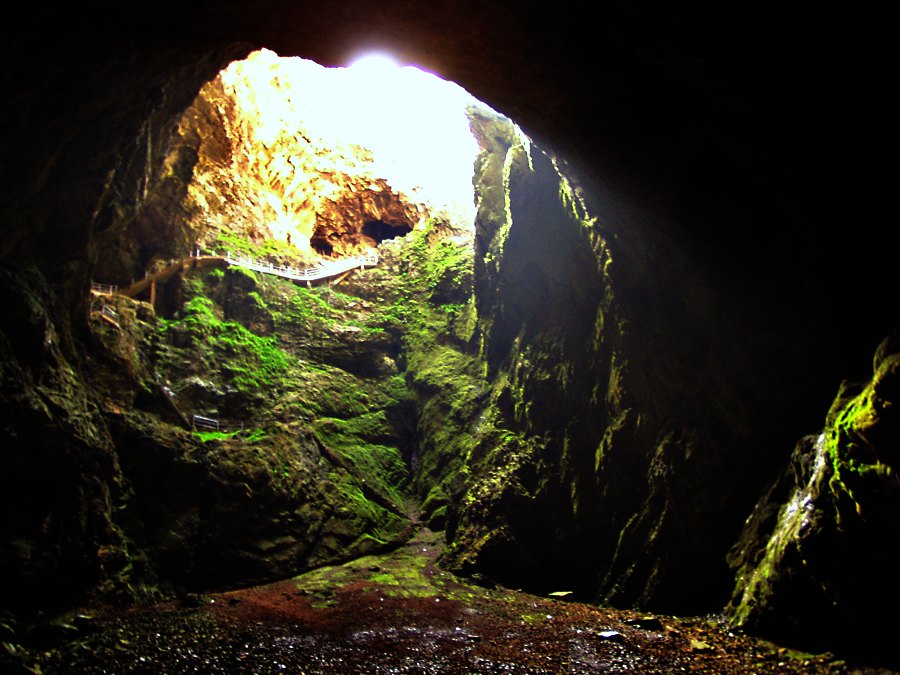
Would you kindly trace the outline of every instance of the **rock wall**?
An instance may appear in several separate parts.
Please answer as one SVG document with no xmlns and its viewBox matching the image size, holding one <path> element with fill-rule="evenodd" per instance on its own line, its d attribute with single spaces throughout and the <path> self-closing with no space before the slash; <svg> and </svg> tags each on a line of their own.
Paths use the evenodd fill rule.
<svg viewBox="0 0 900 675">
<path fill-rule="evenodd" d="M 377 169 L 370 151 L 357 143 L 339 142 L 306 123 L 305 100 L 330 94 L 328 90 L 307 76 L 297 75 L 274 54 L 263 49 L 233 63 L 200 88 L 200 92 L 176 122 L 155 131 L 154 150 L 148 149 L 146 174 L 140 186 L 142 199 L 135 213 L 121 214 L 99 242 L 103 253 L 94 275 L 106 282 L 129 283 L 155 261 L 186 257 L 196 250 L 249 255 L 281 264 L 315 264 L 321 256 L 340 257 L 368 252 L 395 229 L 400 235 L 422 225 L 430 213 L 428 205 L 392 187 Z M 309 62 L 293 68 L 322 69 Z M 374 237 L 371 222 L 380 225 Z"/>
<path fill-rule="evenodd" d="M 98 583 L 110 572 L 99 552 L 117 549 L 122 543 L 122 533 L 113 522 L 113 506 L 121 496 L 113 439 L 86 376 L 73 356 L 60 317 L 66 315 L 65 308 L 39 269 L 26 269 L 15 274 L 5 269 L 0 276 L 0 293 L 14 329 L 5 329 L 0 344 L 0 367 L 2 371 L 2 466 L 0 507 L 3 513 L 0 558 L 4 572 L 0 593 L 0 605 L 12 609 L 58 606 L 72 600 L 73 593 Z"/>
<path fill-rule="evenodd" d="M 882 147 L 876 106 L 855 105 L 878 88 L 845 97 L 853 111 L 829 95 L 858 72 L 845 66 L 858 52 L 834 50 L 830 30 L 810 30 L 806 12 L 786 17 L 782 6 L 723 20 L 728 30 L 708 32 L 705 9 L 637 3 L 603 5 L 601 21 L 570 6 L 508 7 L 493 3 L 346 3 L 318 6 L 293 3 L 134 3 L 112 6 L 28 7 L 3 44 L 4 127 L 0 183 L 3 322 L 0 333 L 3 541 L 4 605 L 25 598 L 32 606 L 64 603 L 122 565 L 122 557 L 99 555 L 122 546 L 123 537 L 110 515 L 121 493 L 109 425 L 87 372 L 89 280 L 127 279 L 176 234 L 163 228 L 155 249 L 113 245 L 150 209 L 148 186 L 169 150 L 165 143 L 198 92 L 227 62 L 262 44 L 329 63 L 340 61 L 354 35 L 382 38 L 404 54 L 464 84 L 572 161 L 585 184 L 586 213 L 566 211 L 532 242 L 509 229 L 510 257 L 503 263 L 476 259 L 476 287 L 501 286 L 503 275 L 542 282 L 535 289 L 560 307 L 537 306 L 509 282 L 495 299 L 481 292 L 479 310 L 493 381 L 473 401 L 494 411 L 459 482 L 445 486 L 456 496 L 445 512 L 460 549 L 451 553 L 454 564 L 512 579 L 523 560 L 523 579 L 536 583 L 535 569 L 577 571 L 570 583 L 602 598 L 687 611 L 723 603 L 730 585 L 723 557 L 762 488 L 777 473 L 795 439 L 815 428 L 839 377 L 858 377 L 873 343 L 894 325 L 895 251 L 884 243 L 884 213 L 871 214 L 873 182 L 859 185 L 869 158 L 843 156 L 848 148 Z M 598 296 L 541 262 L 556 236 L 569 247 L 596 257 L 581 273 L 602 283 Z M 506 221 L 503 189 L 481 192 L 496 214 L 482 213 L 484 253 Z M 517 185 L 549 171 L 539 153 L 533 153 L 534 170 L 516 148 Z M 592 378 L 598 389 L 588 400 L 567 396 L 561 384 Z M 568 323 L 564 306 L 570 294 L 595 315 Z M 569 428 L 553 416 L 562 401 L 585 419 Z M 532 538 L 518 512 L 551 515 Z M 421 390 L 429 388 L 451 357 L 422 371 Z M 748 611 L 749 626 L 773 620 L 781 609 Z M 567 357 L 526 364 L 546 345 Z M 189 152 L 173 157 L 174 175 L 198 160 Z M 853 604 L 871 618 L 878 591 Z M 851 470 L 839 474 L 867 511 Z M 506 525 L 487 547 L 477 545 L 494 524 Z M 542 393 L 543 407 L 518 396 L 524 390 Z M 841 13 L 838 34 L 851 32 L 852 15 Z M 534 319 L 545 314 L 562 323 L 544 330 Z M 510 476 L 516 479 L 493 500 L 489 492 Z M 457 418 L 478 420 L 478 410 L 462 407 Z M 753 570 L 756 561 L 736 555 L 739 569 Z M 860 559 L 851 568 L 879 583 Z M 167 223 L 147 218 L 148 234 Z M 504 158 L 485 160 L 499 172 L 506 163 Z M 861 63 L 869 75 L 884 59 Z M 191 241 L 175 235 L 176 254 Z M 686 597 L 699 580 L 702 597 Z M 589 369 L 567 371 L 568 359 Z"/>
<path fill-rule="evenodd" d="M 8 573 L 0 587 L 2 607 L 24 613 L 62 607 L 91 596 L 123 602 L 289 576 L 297 570 L 378 550 L 409 535 L 405 497 L 409 394 L 393 363 L 397 341 L 381 327 L 361 328 L 343 322 L 361 322 L 372 313 L 363 300 L 298 288 L 288 281 L 259 281 L 248 272 L 196 269 L 183 279 L 182 301 L 169 320 L 157 316 L 151 305 L 120 296 L 94 296 L 77 364 L 62 356 L 59 334 L 47 312 L 56 302 L 38 273 L 25 277 L 3 274 L 3 297 L 19 324 L 19 334 L 6 334 L 0 355 L 4 388 L 3 513 L 1 560 Z M 193 413 L 216 419 L 222 430 L 189 429 Z"/>
<path fill-rule="evenodd" d="M 811 649 L 825 650 L 838 643 L 843 650 L 874 662 L 899 663 L 891 641 L 894 613 L 900 596 L 891 580 L 896 562 L 891 543 L 900 535 L 900 482 L 896 473 L 900 433 L 896 410 L 900 379 L 900 356 L 896 334 L 883 340 L 875 355 L 871 380 L 843 383 L 819 435 L 806 437 L 797 444 L 788 465 L 754 509 L 728 559 L 736 572 L 736 585 L 728 610 L 734 624 L 775 639 L 792 641 Z"/>
<path fill-rule="evenodd" d="M 427 206 L 391 187 L 385 177 L 378 175 L 371 152 L 360 145 L 336 141 L 306 121 L 304 100 L 332 94 L 325 87 L 319 90 L 297 75 L 271 51 L 256 51 L 245 60 L 232 64 L 204 88 L 181 122 L 181 136 L 198 145 L 198 157 L 185 204 L 190 228 L 200 243 L 213 249 L 229 243 L 218 241 L 219 234 L 236 235 L 252 241 L 287 244 L 284 250 L 309 261 L 321 254 L 338 257 L 363 253 L 380 243 L 363 231 L 365 223 L 375 221 L 407 231 L 419 226 L 429 214 Z M 314 64 L 306 64 L 306 68 L 320 68 Z"/>
<path fill-rule="evenodd" d="M 451 567 L 546 591 L 562 583 L 587 599 L 674 612 L 713 612 L 726 601 L 733 579 L 725 558 L 758 494 L 758 485 L 780 465 L 778 447 L 792 442 L 771 412 L 804 405 L 802 391 L 778 388 L 782 378 L 805 367 L 804 356 L 787 350 L 780 340 L 749 326 L 746 317 L 728 312 L 729 295 L 703 268 L 693 268 L 676 242 L 652 235 L 607 195 L 583 195 L 558 161 L 501 122 L 481 118 L 481 136 L 493 139 L 480 160 L 475 289 L 480 347 L 490 393 L 482 414 L 508 433 L 509 441 L 468 453 L 468 482 L 458 488 L 448 514 L 451 548 L 446 560 Z M 803 322 L 781 319 L 781 335 L 803 334 Z"/>
</svg>

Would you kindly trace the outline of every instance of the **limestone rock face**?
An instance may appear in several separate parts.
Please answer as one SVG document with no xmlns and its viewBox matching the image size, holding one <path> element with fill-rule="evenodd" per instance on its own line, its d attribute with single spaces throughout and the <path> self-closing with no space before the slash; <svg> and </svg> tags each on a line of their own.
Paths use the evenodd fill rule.
<svg viewBox="0 0 900 675">
<path fill-rule="evenodd" d="M 0 411 L 0 426 L 3 430 L 0 481 L 0 509 L 5 515 L 0 524 L 0 566 L 4 571 L 0 592 L 0 605 L 13 610 L 38 606 L 58 606 L 72 598 L 72 591 L 99 583 L 102 578 L 116 575 L 128 561 L 121 548 L 125 539 L 113 519 L 113 507 L 122 497 L 113 441 L 96 398 L 90 394 L 91 382 L 64 353 L 71 338 L 54 323 L 55 305 L 49 285 L 37 270 L 17 274 L 0 272 L 0 293 L 7 317 L 15 321 L 16 331 L 6 331 L 0 346 L 0 369 L 5 396 Z"/>
<path fill-rule="evenodd" d="M 272 249 L 281 243 L 283 253 L 310 260 L 320 255 L 338 257 L 359 254 L 374 247 L 394 229 L 399 236 L 415 228 L 430 214 L 427 206 L 412 195 L 402 194 L 377 172 L 370 149 L 326 136 L 304 118 L 303 99 L 328 95 L 328 91 L 303 90 L 303 81 L 290 77 L 293 71 L 271 52 L 261 51 L 232 64 L 202 89 L 198 97 L 182 118 L 178 133 L 185 144 L 196 147 L 197 162 L 193 167 L 184 207 L 188 226 L 200 246 L 219 250 L 230 243 L 218 237 L 225 233 L 268 245 Z M 294 67 L 320 69 L 317 65 L 309 63 Z"/>
<path fill-rule="evenodd" d="M 895 610 L 900 599 L 896 584 L 889 581 L 895 575 L 896 557 L 893 544 L 900 536 L 900 419 L 897 412 L 900 401 L 900 354 L 895 335 L 884 340 L 876 353 L 873 376 L 868 382 L 844 383 L 827 417 L 823 433 L 801 440 L 782 474 L 756 506 L 729 558 L 738 577 L 729 612 L 735 624 L 778 638 L 796 641 L 810 648 L 823 649 L 839 640 L 862 657 L 897 660 L 892 640 Z"/>
<path fill-rule="evenodd" d="M 517 134 L 507 121 L 480 119 L 480 130 L 489 140 L 479 161 L 478 185 L 479 208 L 476 226 L 475 282 L 479 340 L 492 391 L 488 408 L 510 440 L 492 440 L 472 453 L 469 484 L 461 489 L 448 509 L 448 531 L 455 542 L 446 559 L 459 570 L 478 571 L 508 582 L 540 587 L 543 578 L 562 574 L 583 593 L 592 583 L 589 570 L 599 542 L 583 529 L 592 517 L 582 504 L 595 497 L 592 460 L 576 454 L 597 445 L 602 411 L 594 394 L 593 372 L 608 367 L 596 341 L 595 323 L 604 303 L 603 266 L 605 243 L 548 155 Z M 577 555 L 571 544 L 580 539 Z"/>
</svg>

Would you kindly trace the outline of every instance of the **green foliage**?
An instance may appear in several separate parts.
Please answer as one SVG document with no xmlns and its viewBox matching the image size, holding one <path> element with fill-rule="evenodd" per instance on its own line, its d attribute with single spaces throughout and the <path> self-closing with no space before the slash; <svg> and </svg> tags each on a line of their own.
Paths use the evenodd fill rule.
<svg viewBox="0 0 900 675">
<path fill-rule="evenodd" d="M 266 239 L 261 242 L 256 242 L 232 232 L 219 229 L 211 245 L 213 250 L 218 253 L 230 253 L 234 255 L 241 255 L 256 259 L 294 260 L 303 258 L 301 250 L 294 245 L 278 239 Z"/>
<path fill-rule="evenodd" d="M 221 320 L 212 299 L 198 294 L 184 305 L 178 317 L 170 321 L 162 320 L 160 326 L 163 339 L 173 339 L 175 335 L 186 335 L 194 349 L 200 351 L 205 357 L 205 363 L 223 373 L 228 381 L 241 391 L 248 392 L 265 390 L 280 384 L 288 366 L 288 356 L 279 348 L 277 336 L 257 336 L 238 322 Z"/>
<path fill-rule="evenodd" d="M 403 488 L 407 481 L 407 467 L 397 447 L 383 443 L 393 436 L 383 409 L 348 419 L 326 418 L 316 420 L 313 427 L 317 436 L 326 447 L 337 454 L 354 475 L 359 476 L 372 489 L 389 500 L 399 509 L 403 509 L 407 498 Z"/>
<path fill-rule="evenodd" d="M 234 438 L 240 431 L 225 432 L 219 431 L 193 431 L 193 435 L 201 440 L 201 442 L 206 443 L 212 441 Z"/>
</svg>

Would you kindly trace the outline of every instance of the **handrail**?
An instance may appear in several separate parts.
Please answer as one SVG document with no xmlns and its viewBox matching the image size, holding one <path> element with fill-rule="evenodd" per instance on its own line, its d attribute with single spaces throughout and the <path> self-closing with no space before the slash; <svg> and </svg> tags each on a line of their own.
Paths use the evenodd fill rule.
<svg viewBox="0 0 900 675">
<path fill-rule="evenodd" d="M 220 422 L 216 419 L 201 416 L 196 414 L 192 415 L 191 422 L 193 427 L 198 427 L 217 430 L 220 430 Z"/>
<path fill-rule="evenodd" d="M 364 255 L 332 261 L 322 262 L 316 267 L 300 269 L 278 265 L 245 257 L 234 256 L 229 252 L 223 256 L 227 263 L 263 273 L 275 275 L 294 280 L 305 281 L 315 280 L 337 275 L 358 267 L 373 266 L 378 264 L 378 255 L 374 251 Z"/>
<path fill-rule="evenodd" d="M 112 294 L 116 293 L 118 289 L 118 285 L 108 284 L 103 284 L 92 282 L 91 285 L 91 291 L 102 294 Z"/>
</svg>

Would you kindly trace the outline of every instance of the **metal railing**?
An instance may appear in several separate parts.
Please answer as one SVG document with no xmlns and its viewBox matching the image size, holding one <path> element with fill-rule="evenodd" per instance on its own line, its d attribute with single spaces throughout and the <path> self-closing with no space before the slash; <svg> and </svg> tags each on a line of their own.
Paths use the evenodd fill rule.
<svg viewBox="0 0 900 675">
<path fill-rule="evenodd" d="M 377 265 L 379 258 L 375 251 L 367 254 L 333 261 L 323 262 L 314 267 L 301 269 L 285 266 L 280 266 L 242 256 L 235 256 L 230 253 L 218 257 L 222 257 L 230 264 L 246 268 L 251 270 L 299 281 L 310 281 L 337 275 L 353 269 Z"/>
<path fill-rule="evenodd" d="M 198 415 L 192 415 L 191 422 L 193 428 L 201 428 L 219 431 L 221 428 L 220 422 L 216 419 L 211 418 Z"/>
<path fill-rule="evenodd" d="M 118 286 L 110 284 L 100 284 L 92 281 L 91 286 L 91 291 L 96 293 L 103 294 L 115 294 L 118 290 Z"/>
</svg>

